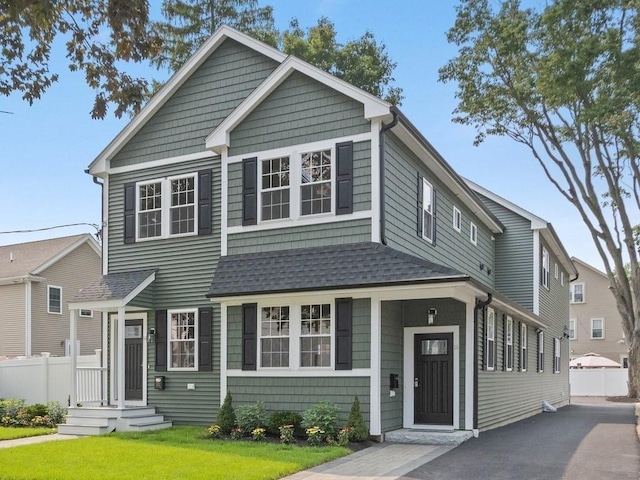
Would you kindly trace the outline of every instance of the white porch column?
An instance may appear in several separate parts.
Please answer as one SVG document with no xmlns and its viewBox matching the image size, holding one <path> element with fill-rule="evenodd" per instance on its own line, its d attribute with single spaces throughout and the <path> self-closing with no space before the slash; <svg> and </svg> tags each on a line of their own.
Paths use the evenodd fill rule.
<svg viewBox="0 0 640 480">
<path fill-rule="evenodd" d="M 371 363 L 370 367 L 371 371 L 370 384 L 370 434 L 376 436 L 381 434 L 381 383 L 380 379 L 381 375 L 381 325 L 382 321 L 381 314 L 381 302 L 378 295 L 374 294 L 371 297 Z"/>
<path fill-rule="evenodd" d="M 70 361 L 71 369 L 71 382 L 70 403 L 70 407 L 73 408 L 77 407 L 77 334 L 77 309 L 70 309 L 70 352 L 71 356 Z"/>
<path fill-rule="evenodd" d="M 124 376 L 125 368 L 125 350 L 124 346 L 125 342 L 125 307 L 118 307 L 117 332 L 117 340 L 116 344 L 117 360 L 117 364 L 115 373 L 116 377 L 117 404 L 118 408 L 124 409 L 125 385 L 125 374 Z"/>
<path fill-rule="evenodd" d="M 465 390 L 465 422 L 464 429 L 469 431 L 473 430 L 474 417 L 474 394 L 475 390 L 474 385 L 474 363 L 476 359 L 474 355 L 474 312 L 474 299 L 470 299 L 466 303 L 465 354 L 465 377 L 466 381 Z"/>
</svg>

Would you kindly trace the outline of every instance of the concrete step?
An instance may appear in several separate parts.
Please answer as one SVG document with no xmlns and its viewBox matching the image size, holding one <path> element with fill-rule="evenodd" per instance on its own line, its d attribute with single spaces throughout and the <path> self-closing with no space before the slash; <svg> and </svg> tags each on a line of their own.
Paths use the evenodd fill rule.
<svg viewBox="0 0 640 480">
<path fill-rule="evenodd" d="M 159 430 L 168 428 L 172 427 L 172 421 L 163 421 L 161 422 L 146 423 L 133 424 L 129 425 L 126 430 L 119 430 L 122 431 L 135 431 L 133 432 L 148 431 Z"/>
<path fill-rule="evenodd" d="M 91 436 L 101 435 L 106 434 L 111 432 L 115 428 L 108 426 L 84 425 L 80 425 L 58 424 L 58 434 L 63 435 Z"/>
<path fill-rule="evenodd" d="M 111 418 L 132 417 L 144 415 L 155 415 L 155 408 L 151 407 L 127 407 L 123 409 L 115 407 L 81 407 L 79 408 L 68 408 L 68 415 L 75 416 L 89 417 L 106 418 Z"/>
<path fill-rule="evenodd" d="M 76 416 L 66 415 L 66 425 L 81 425 L 98 426 L 96 427 L 105 426 L 103 427 L 115 426 L 115 419 L 110 418 L 92 417 Z"/>
<path fill-rule="evenodd" d="M 401 429 L 389 432 L 384 434 L 384 438 L 385 442 L 389 442 L 409 444 L 436 445 L 458 445 L 473 437 L 473 433 L 470 431 L 454 430 L 456 431 L 437 431 L 414 429 Z"/>
</svg>

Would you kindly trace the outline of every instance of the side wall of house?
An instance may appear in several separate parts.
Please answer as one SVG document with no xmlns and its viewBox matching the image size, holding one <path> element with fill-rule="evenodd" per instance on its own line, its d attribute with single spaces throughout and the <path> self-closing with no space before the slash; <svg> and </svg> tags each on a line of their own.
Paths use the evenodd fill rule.
<svg viewBox="0 0 640 480">
<path fill-rule="evenodd" d="M 25 298 L 26 286 L 22 284 L 1 285 L 0 288 L 0 331 L 0 355 L 12 356 L 25 354 L 25 321 L 26 313 Z"/>
<path fill-rule="evenodd" d="M 39 274 L 46 280 L 32 285 L 32 354 L 38 354 L 45 351 L 57 356 L 65 356 L 65 340 L 70 339 L 70 315 L 68 305 L 71 300 L 78 290 L 101 275 L 102 269 L 101 256 L 91 247 L 85 243 Z M 101 314 L 94 310 L 91 317 L 78 317 L 78 327 L 77 331 L 81 355 L 87 355 L 94 354 L 96 349 L 102 348 L 101 337 Z M 47 294 L 48 285 L 62 287 L 62 314 L 48 314 Z"/>
<path fill-rule="evenodd" d="M 432 172 L 428 171 L 422 163 L 393 134 L 387 133 L 385 145 L 386 166 L 385 177 L 385 201 L 386 237 L 389 247 L 456 269 L 462 273 L 466 273 L 493 288 L 495 275 L 487 273 L 489 269 L 495 271 L 494 247 L 491 232 L 465 207 L 455 200 L 455 196 L 448 190 Z M 435 191 L 435 242 L 426 241 L 418 231 L 418 176 L 425 177 Z M 453 206 L 458 208 L 462 214 L 462 227 L 460 233 L 453 228 Z M 477 246 L 470 241 L 470 221 L 477 226 Z"/>
</svg>

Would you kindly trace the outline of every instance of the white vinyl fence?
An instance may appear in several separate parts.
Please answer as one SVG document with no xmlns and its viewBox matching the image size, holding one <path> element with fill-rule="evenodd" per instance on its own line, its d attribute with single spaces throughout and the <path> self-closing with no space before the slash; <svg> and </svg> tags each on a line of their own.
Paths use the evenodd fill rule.
<svg viewBox="0 0 640 480">
<path fill-rule="evenodd" d="M 40 357 L 6 360 L 0 361 L 0 398 L 24 399 L 27 404 L 44 403 L 51 401 L 57 401 L 67 407 L 71 390 L 71 357 L 52 357 L 45 353 Z M 79 395 L 82 391 L 83 383 L 83 376 L 88 372 L 104 372 L 100 365 L 101 359 L 101 350 L 96 350 L 96 355 L 78 356 L 77 359 L 79 384 L 78 389 Z"/>
<path fill-rule="evenodd" d="M 624 368 L 594 368 L 592 369 L 570 369 L 569 373 L 571 396 L 626 396 L 628 393 L 628 369 Z"/>
</svg>

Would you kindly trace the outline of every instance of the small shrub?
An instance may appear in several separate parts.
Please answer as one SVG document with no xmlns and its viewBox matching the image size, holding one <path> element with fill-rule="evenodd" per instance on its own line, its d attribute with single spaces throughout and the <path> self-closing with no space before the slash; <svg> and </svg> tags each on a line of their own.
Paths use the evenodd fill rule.
<svg viewBox="0 0 640 480">
<path fill-rule="evenodd" d="M 236 422 L 238 427 L 240 428 L 244 435 L 249 435 L 255 428 L 264 428 L 267 424 L 267 417 L 264 403 L 261 400 L 252 404 L 241 405 L 236 410 Z"/>
<path fill-rule="evenodd" d="M 304 412 L 302 426 L 307 430 L 313 427 L 316 427 L 325 432 L 327 436 L 334 436 L 337 430 L 337 416 L 338 408 L 336 404 L 332 402 L 322 401 L 312 406 Z"/>
<path fill-rule="evenodd" d="M 230 438 L 234 440 L 238 440 L 242 439 L 243 435 L 243 431 L 238 427 L 234 427 L 230 432 Z"/>
<path fill-rule="evenodd" d="M 67 413 L 67 409 L 60 404 L 59 402 L 55 401 L 51 401 L 47 403 L 47 415 L 51 420 L 53 426 L 64 422 Z"/>
<path fill-rule="evenodd" d="M 217 423 L 220 427 L 222 434 L 228 435 L 235 426 L 236 424 L 236 416 L 234 410 L 232 406 L 232 395 L 228 392 L 218 413 Z"/>
<path fill-rule="evenodd" d="M 277 411 L 272 413 L 269 419 L 268 428 L 269 433 L 275 434 L 279 434 L 281 426 L 289 425 L 293 427 L 293 431 L 294 433 L 299 430 L 302 422 L 302 416 L 296 412 L 288 411 Z"/>
<path fill-rule="evenodd" d="M 279 427 L 280 438 L 281 444 L 292 444 L 295 440 L 294 435 L 295 433 L 295 429 L 294 425 L 283 425 Z"/>
<path fill-rule="evenodd" d="M 265 437 L 266 433 L 266 429 L 264 428 L 259 427 L 254 429 L 251 432 L 251 436 L 254 441 L 263 441 Z"/>
<path fill-rule="evenodd" d="M 212 439 L 216 439 L 220 438 L 222 431 L 221 433 L 221 428 L 218 424 L 214 424 L 207 429 L 208 436 Z"/>
<path fill-rule="evenodd" d="M 339 431 L 337 435 L 335 443 L 340 446 L 347 446 L 350 440 L 350 437 L 353 431 L 353 427 L 345 427 Z"/>
<path fill-rule="evenodd" d="M 44 416 L 48 414 L 48 409 L 46 405 L 42 404 L 35 404 L 24 407 L 25 413 L 29 418 L 33 418 L 37 416 Z"/>
<path fill-rule="evenodd" d="M 348 420 L 345 427 L 350 429 L 349 440 L 355 442 L 363 442 L 369 438 L 369 430 L 361 413 L 360 404 L 357 394 L 353 402 Z"/>
<path fill-rule="evenodd" d="M 307 434 L 307 441 L 310 445 L 315 446 L 319 446 L 323 444 L 327 441 L 328 436 L 324 430 L 317 426 L 313 426 L 305 429 L 305 433 Z"/>
<path fill-rule="evenodd" d="M 7 399 L 0 401 L 0 417 L 16 418 L 19 410 L 23 409 L 25 405 L 25 400 Z"/>
</svg>

